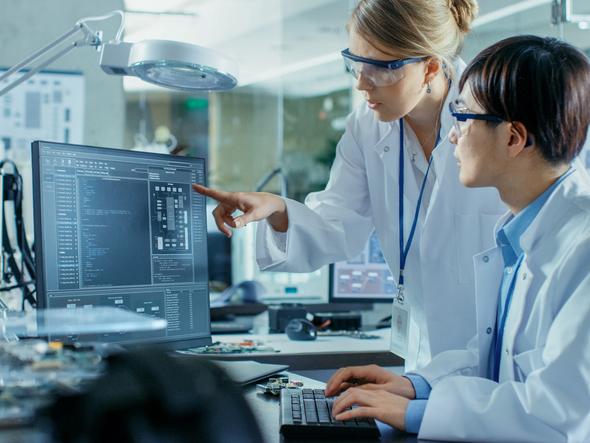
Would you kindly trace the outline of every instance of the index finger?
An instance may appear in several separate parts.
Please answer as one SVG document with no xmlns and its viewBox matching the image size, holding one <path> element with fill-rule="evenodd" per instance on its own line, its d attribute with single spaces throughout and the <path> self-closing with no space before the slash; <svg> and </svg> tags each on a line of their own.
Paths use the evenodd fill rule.
<svg viewBox="0 0 590 443">
<path fill-rule="evenodd" d="M 212 189 L 199 184 L 192 184 L 192 189 L 200 194 L 214 199 L 219 202 L 228 203 L 232 202 L 231 193 L 224 191 Z"/>
<path fill-rule="evenodd" d="M 328 380 L 325 391 L 326 395 L 331 396 L 337 394 L 340 390 L 340 386 L 344 383 L 349 381 L 355 378 L 355 367 L 348 367 L 340 369 Z"/>
</svg>

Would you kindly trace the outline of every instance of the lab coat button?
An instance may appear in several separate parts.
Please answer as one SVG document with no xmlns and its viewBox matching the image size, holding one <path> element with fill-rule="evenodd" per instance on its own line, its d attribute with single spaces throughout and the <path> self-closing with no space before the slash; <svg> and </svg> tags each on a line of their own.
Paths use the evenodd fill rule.
<svg viewBox="0 0 590 443">
<path fill-rule="evenodd" d="M 489 261 L 489 256 L 485 255 L 483 257 L 483 261 L 484 263 L 488 263 Z"/>
<path fill-rule="evenodd" d="M 389 146 L 384 146 L 383 150 L 385 151 L 383 152 L 388 152 L 390 148 Z"/>
<path fill-rule="evenodd" d="M 488 335 L 491 334 L 492 330 L 491 326 L 490 328 L 489 326 L 486 330 L 486 332 Z"/>
<path fill-rule="evenodd" d="M 507 348 L 506 347 L 505 352 L 508 356 L 509 354 L 509 349 Z"/>
<path fill-rule="evenodd" d="M 522 279 L 522 280 L 526 280 L 527 276 L 526 271 L 524 274 L 523 272 Z"/>
</svg>

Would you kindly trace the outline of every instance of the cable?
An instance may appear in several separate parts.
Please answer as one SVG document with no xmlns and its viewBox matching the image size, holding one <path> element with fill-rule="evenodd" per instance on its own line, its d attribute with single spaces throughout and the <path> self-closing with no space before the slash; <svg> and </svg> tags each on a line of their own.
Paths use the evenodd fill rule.
<svg viewBox="0 0 590 443">
<path fill-rule="evenodd" d="M 23 221 L 22 207 L 23 191 L 23 183 L 22 178 L 15 163 L 11 160 L 5 159 L 0 162 L 1 179 L 3 180 L 3 194 L 0 202 L 3 206 L 1 224 L 2 222 L 2 259 L 7 265 L 4 269 L 4 275 L 0 276 L 2 280 L 8 283 L 13 279 L 18 283 L 11 289 L 22 288 L 22 296 L 21 309 L 24 310 L 26 301 L 32 307 L 36 307 L 35 289 L 31 290 L 28 285 L 33 283 L 35 279 L 35 266 L 33 254 L 26 238 L 26 233 Z M 21 254 L 21 264 L 19 266 L 15 257 L 15 252 L 8 234 L 6 213 L 4 206 L 6 201 L 14 201 L 14 215 L 17 243 L 17 247 Z M 8 174 L 4 173 L 4 169 L 7 164 L 13 167 L 13 174 Z M 25 270 L 29 275 L 31 282 L 25 282 Z M 8 291 L 8 288 L 4 288 L 3 291 Z"/>
<path fill-rule="evenodd" d="M 34 284 L 34 281 L 28 281 L 21 284 L 16 284 L 11 286 L 5 287 L 0 288 L 0 292 L 5 292 L 10 291 L 14 289 L 20 288 L 27 285 Z M 36 291 L 34 290 L 30 291 L 34 293 Z"/>
<path fill-rule="evenodd" d="M 77 21 L 76 24 L 77 25 L 86 27 L 84 28 L 92 33 L 93 33 L 86 24 L 86 22 L 95 21 L 101 21 L 106 20 L 117 15 L 121 16 L 120 17 L 120 25 L 118 30 L 116 34 L 114 42 L 116 43 L 120 42 L 125 26 L 125 13 L 121 10 L 114 10 L 107 14 L 100 16 L 95 16 L 83 18 Z"/>
</svg>

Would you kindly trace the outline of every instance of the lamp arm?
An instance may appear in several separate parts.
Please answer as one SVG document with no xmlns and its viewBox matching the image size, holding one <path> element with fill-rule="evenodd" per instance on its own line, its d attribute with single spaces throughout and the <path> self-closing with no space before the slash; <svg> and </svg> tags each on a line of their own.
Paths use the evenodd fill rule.
<svg viewBox="0 0 590 443">
<path fill-rule="evenodd" d="M 75 33 L 81 29 L 81 25 L 77 24 L 74 27 L 44 47 L 35 52 L 20 62 L 15 65 L 3 74 L 0 77 L 0 82 L 4 80 L 16 72 L 25 67 L 43 55 Z"/>
<path fill-rule="evenodd" d="M 0 96 L 5 94 L 31 77 L 41 70 L 46 67 L 72 50 L 77 47 L 77 42 L 76 42 L 69 45 L 49 58 L 29 70 L 24 74 L 15 80 L 11 82 L 4 88 L 0 92 Z"/>
<path fill-rule="evenodd" d="M 125 26 L 124 13 L 118 9 L 108 14 L 101 16 L 84 18 L 77 21 L 73 28 L 64 33 L 53 41 L 24 59 L 12 67 L 0 76 L 0 82 L 5 80 L 15 73 L 28 66 L 53 49 L 62 43 L 77 32 L 80 31 L 84 34 L 83 38 L 72 43 L 31 69 L 26 73 L 17 79 L 11 82 L 9 81 L 7 86 L 0 90 L 0 96 L 5 94 L 34 75 L 36 73 L 70 52 L 73 48 L 84 46 L 92 46 L 98 48 L 103 44 L 101 33 L 93 31 L 87 24 L 87 22 L 94 21 L 101 21 L 117 15 L 122 19 L 114 41 L 119 42 Z"/>
</svg>

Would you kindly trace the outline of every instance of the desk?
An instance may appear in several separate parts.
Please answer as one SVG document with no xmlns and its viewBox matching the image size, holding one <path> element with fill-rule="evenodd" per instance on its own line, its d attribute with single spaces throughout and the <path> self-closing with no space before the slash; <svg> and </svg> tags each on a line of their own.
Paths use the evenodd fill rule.
<svg viewBox="0 0 590 443">
<path fill-rule="evenodd" d="M 279 398 L 266 395 L 261 395 L 256 393 L 255 385 L 250 385 L 244 388 L 244 395 L 252 410 L 257 421 L 265 443 L 326 443 L 326 440 L 311 440 L 286 439 L 279 433 Z M 47 436 L 41 432 L 31 428 L 20 428 L 22 429 L 0 430 L 0 442 L 5 443 L 41 443 L 46 441 Z M 416 436 L 397 431 L 387 425 L 379 424 L 382 437 L 380 441 L 388 443 L 407 443 L 422 442 Z M 306 388 L 324 388 L 324 383 L 295 374 L 288 374 L 295 379 L 303 382 Z M 351 440 L 355 443 L 375 443 L 377 440 Z"/>
<path fill-rule="evenodd" d="M 189 354 L 194 357 L 221 360 L 253 360 L 264 363 L 284 364 L 289 366 L 291 370 L 326 369 L 333 369 L 353 365 L 377 364 L 381 366 L 403 366 L 403 359 L 390 352 L 390 328 L 367 332 L 381 337 L 377 339 L 360 339 L 348 337 L 330 336 L 322 336 L 313 341 L 292 341 L 284 334 L 237 334 L 217 335 L 213 336 L 213 342 L 239 342 L 245 340 L 261 341 L 281 352 L 260 352 L 236 354 Z"/>
<path fill-rule="evenodd" d="M 250 386 L 245 389 L 245 396 L 251 407 L 258 422 L 262 434 L 264 438 L 265 443 L 297 443 L 301 442 L 310 443 L 325 443 L 327 439 L 319 440 L 315 440 L 307 439 L 303 440 L 293 439 L 285 439 L 279 432 L 279 401 L 278 397 L 257 394 L 254 386 Z M 382 435 L 381 442 L 394 443 L 407 443 L 423 441 L 417 439 L 416 435 L 411 435 L 397 431 L 386 425 L 380 424 L 380 430 Z M 325 384 L 314 380 L 297 375 L 293 375 L 293 378 L 304 382 L 306 388 L 323 388 Z M 376 440 L 350 440 L 355 443 L 376 442 Z"/>
</svg>

